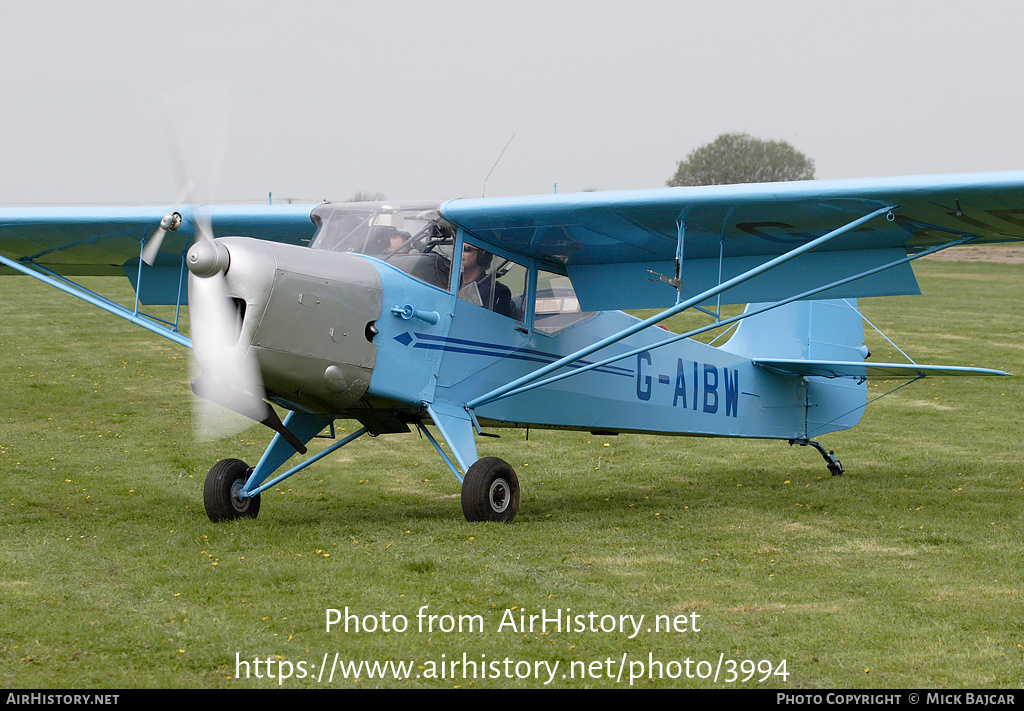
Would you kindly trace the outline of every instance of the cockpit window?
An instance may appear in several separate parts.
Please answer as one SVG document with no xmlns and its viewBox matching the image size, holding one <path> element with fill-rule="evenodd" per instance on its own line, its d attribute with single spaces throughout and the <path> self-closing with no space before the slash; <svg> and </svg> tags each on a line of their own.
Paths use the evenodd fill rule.
<svg viewBox="0 0 1024 711">
<path fill-rule="evenodd" d="M 454 232 L 448 224 L 439 218 L 437 204 L 410 204 L 396 205 L 381 203 L 331 203 L 319 206 L 313 210 L 313 218 L 319 226 L 310 246 L 315 249 L 362 254 L 378 258 L 422 281 L 444 289 L 449 288 Z"/>
<path fill-rule="evenodd" d="M 589 317 L 593 312 L 582 311 L 570 280 L 566 277 L 539 270 L 535 306 L 534 329 L 542 333 L 553 334 Z"/>
<path fill-rule="evenodd" d="M 529 267 L 486 250 L 486 246 L 466 240 L 462 254 L 453 259 L 456 229 L 439 216 L 439 203 L 367 203 L 326 203 L 315 208 L 311 214 L 319 227 L 310 244 L 313 249 L 368 255 L 386 262 L 417 279 L 445 290 L 451 287 L 453 261 L 459 275 L 458 297 L 523 323 L 528 313 L 526 304 Z M 588 317 L 592 314 L 581 310 L 570 280 L 565 276 L 539 271 L 534 305 L 534 330 L 552 335 Z"/>
<path fill-rule="evenodd" d="M 521 322 L 525 319 L 526 312 L 524 302 L 527 286 L 527 267 L 492 253 L 482 247 L 467 241 L 463 245 L 460 277 L 459 298 Z"/>
</svg>

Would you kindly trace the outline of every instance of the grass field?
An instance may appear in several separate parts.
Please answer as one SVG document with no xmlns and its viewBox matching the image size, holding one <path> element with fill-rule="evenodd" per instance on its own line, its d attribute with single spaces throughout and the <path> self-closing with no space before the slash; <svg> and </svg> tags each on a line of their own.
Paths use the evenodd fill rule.
<svg viewBox="0 0 1024 711">
<path fill-rule="evenodd" d="M 535 687 L 627 687 L 631 671 L 639 687 L 1013 687 L 1024 685 L 1024 555 L 1021 378 L 949 378 L 918 382 L 872 404 L 858 428 L 822 438 L 848 468 L 844 477 L 830 477 L 818 453 L 784 443 L 506 430 L 500 440 L 480 439 L 480 454 L 504 457 L 517 469 L 524 488 L 520 512 L 513 526 L 469 524 L 462 519 L 457 482 L 416 434 L 361 439 L 265 495 L 259 520 L 210 524 L 201 504 L 204 474 L 216 460 L 233 455 L 254 464 L 269 438 L 261 426 L 219 443 L 193 441 L 187 351 L 22 277 L 0 277 L 0 468 L 0 685 L 17 688 L 252 687 Z M 1024 374 L 1024 265 L 929 262 L 917 268 L 924 296 L 862 301 L 864 313 L 919 362 L 988 366 Z M 369 668 L 329 683 L 311 678 L 335 655 L 348 661 L 412 661 L 411 679 L 381 678 Z M 507 622 L 544 611 L 585 617 L 570 631 L 522 629 Z M 346 609 L 359 618 L 360 631 L 325 624 L 329 609 Z M 901 359 L 879 335 L 868 336 L 875 361 Z M 619 627 L 619 615 L 645 616 L 639 633 Z M 898 384 L 871 383 L 872 397 Z"/>
</svg>

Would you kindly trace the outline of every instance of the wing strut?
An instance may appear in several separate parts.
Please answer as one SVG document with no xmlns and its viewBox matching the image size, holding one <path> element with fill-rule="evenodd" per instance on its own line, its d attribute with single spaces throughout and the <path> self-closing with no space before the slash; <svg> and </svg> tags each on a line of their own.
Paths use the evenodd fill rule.
<svg viewBox="0 0 1024 711">
<path fill-rule="evenodd" d="M 482 395 L 467 403 L 466 407 L 472 409 L 494 401 L 521 387 L 582 358 L 654 325 L 772 269 L 843 235 L 882 215 L 890 215 L 898 206 L 886 206 L 870 213 L 724 282 L 637 324 L 564 357 L 527 375 Z"/>
<path fill-rule="evenodd" d="M 177 326 L 138 311 L 138 297 L 136 297 L 136 307 L 134 311 L 129 309 L 66 279 L 48 275 L 43 268 L 34 264 L 30 267 L 26 263 L 15 261 L 0 254 L 0 263 L 68 294 L 83 300 L 90 304 L 191 349 L 191 340 L 177 330 Z"/>
<path fill-rule="evenodd" d="M 573 369 L 573 370 L 522 386 L 490 399 L 484 404 L 532 390 L 634 356 L 640 353 L 664 346 L 715 329 L 731 325 L 748 318 L 796 301 L 810 298 L 820 293 L 910 262 L 948 248 L 965 244 L 975 240 L 976 236 L 969 236 L 956 241 L 934 246 L 890 263 L 804 292 L 724 320 L 717 320 L 713 323 L 681 334 L 675 335 L 659 343 L 645 346 Z M 974 369 L 976 374 L 996 374 L 996 371 L 980 372 L 984 369 Z"/>
</svg>

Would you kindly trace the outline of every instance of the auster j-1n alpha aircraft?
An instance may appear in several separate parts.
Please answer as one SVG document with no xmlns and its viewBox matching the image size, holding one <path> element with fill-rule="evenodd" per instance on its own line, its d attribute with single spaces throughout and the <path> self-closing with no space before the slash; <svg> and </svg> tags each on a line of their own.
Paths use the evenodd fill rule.
<svg viewBox="0 0 1024 711">
<path fill-rule="evenodd" d="M 856 425 L 866 405 L 866 378 L 918 378 L 940 375 L 1007 375 L 994 369 L 869 361 L 857 297 L 919 293 L 910 261 L 952 246 L 1024 239 L 1024 172 L 720 186 L 511 198 L 458 199 L 439 204 L 373 203 L 267 206 L 194 205 L 141 208 L 0 209 L 0 262 L 193 349 L 199 366 L 194 393 L 267 425 L 276 432 L 256 466 L 225 458 L 210 469 L 204 488 L 205 509 L 212 520 L 257 516 L 261 492 L 361 436 L 420 430 L 462 484 L 462 507 L 467 520 L 511 521 L 519 505 L 519 482 L 510 464 L 495 457 L 478 458 L 475 437 L 494 427 L 564 428 L 582 431 L 777 439 L 817 448 L 833 475 L 843 467 L 815 438 Z M 707 329 L 736 324 L 727 341 L 713 347 L 654 326 L 686 309 L 700 309 L 713 317 Z M 113 303 L 73 282 L 74 275 L 127 275 L 138 294 L 133 308 Z M 281 467 L 338 418 L 359 420 L 362 428 L 279 475 Z M 147 316 L 139 305 L 190 303 L 191 341 L 172 324 Z M 660 307 L 658 315 L 641 321 L 622 310 Z M 747 304 L 739 316 L 723 318 L 724 304 Z M 289 411 L 283 422 L 269 403 Z M 426 427 L 433 424 L 447 448 Z"/>
</svg>

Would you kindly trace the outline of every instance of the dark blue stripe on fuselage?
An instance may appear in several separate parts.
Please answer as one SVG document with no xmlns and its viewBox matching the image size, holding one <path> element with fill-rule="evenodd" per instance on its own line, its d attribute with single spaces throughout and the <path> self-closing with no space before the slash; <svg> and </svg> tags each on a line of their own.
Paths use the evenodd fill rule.
<svg viewBox="0 0 1024 711">
<path fill-rule="evenodd" d="M 441 337 L 430 334 L 414 333 L 417 341 L 411 345 L 415 348 L 485 356 L 506 358 L 548 364 L 560 359 L 563 355 L 499 344 L 479 342 L 462 339 Z M 597 372 L 608 374 L 633 377 L 634 371 L 630 369 L 612 365 L 608 365 L 593 369 Z M 576 368 L 588 365 L 594 361 L 579 360 L 565 367 Z M 395 338 L 405 345 L 409 345 L 409 341 L 400 336 Z"/>
</svg>

